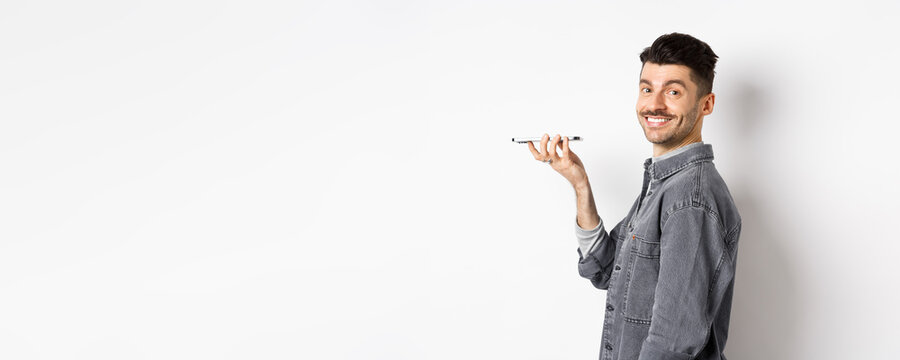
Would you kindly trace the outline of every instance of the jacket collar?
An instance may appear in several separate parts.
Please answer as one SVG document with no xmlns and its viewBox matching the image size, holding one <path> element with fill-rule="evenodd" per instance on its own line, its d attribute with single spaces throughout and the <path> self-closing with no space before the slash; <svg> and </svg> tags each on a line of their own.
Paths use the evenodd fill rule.
<svg viewBox="0 0 900 360">
<path fill-rule="evenodd" d="M 692 164 L 707 161 L 712 161 L 714 157 L 711 144 L 701 144 L 698 146 L 694 146 L 681 152 L 654 162 L 653 163 L 652 158 L 647 158 L 644 163 L 644 170 L 649 173 L 652 180 L 660 180 L 672 175 Z"/>
</svg>

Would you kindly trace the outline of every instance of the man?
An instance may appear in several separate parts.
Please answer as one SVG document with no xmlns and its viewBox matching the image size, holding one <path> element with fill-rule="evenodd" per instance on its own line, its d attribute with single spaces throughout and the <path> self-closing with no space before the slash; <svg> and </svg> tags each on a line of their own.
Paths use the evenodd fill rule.
<svg viewBox="0 0 900 360">
<path fill-rule="evenodd" d="M 725 359 L 723 351 L 727 337 L 741 219 L 726 185 L 714 166 L 712 147 L 702 142 L 701 131 L 704 117 L 712 113 L 716 95 L 711 92 L 717 56 L 707 44 L 689 35 L 672 33 L 660 37 L 640 54 L 642 65 L 636 111 L 638 121 L 653 149 L 653 157 L 645 161 L 642 191 L 626 216 L 608 232 L 597 213 L 590 184 L 582 161 L 570 150 L 567 137 L 543 135 L 539 152 L 531 142 L 528 147 L 536 159 L 547 162 L 574 186 L 577 204 L 576 233 L 579 244 L 578 272 L 597 288 L 607 290 L 600 359 Z"/>
</svg>

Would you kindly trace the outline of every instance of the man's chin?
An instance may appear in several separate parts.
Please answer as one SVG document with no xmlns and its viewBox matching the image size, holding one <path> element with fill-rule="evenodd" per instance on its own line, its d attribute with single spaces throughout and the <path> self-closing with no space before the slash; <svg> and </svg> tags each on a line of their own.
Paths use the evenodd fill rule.
<svg viewBox="0 0 900 360">
<path fill-rule="evenodd" d="M 661 138 L 656 136 L 652 136 L 645 131 L 645 138 L 646 138 L 648 142 L 655 144 L 664 144 L 671 139 L 669 138 Z"/>
</svg>

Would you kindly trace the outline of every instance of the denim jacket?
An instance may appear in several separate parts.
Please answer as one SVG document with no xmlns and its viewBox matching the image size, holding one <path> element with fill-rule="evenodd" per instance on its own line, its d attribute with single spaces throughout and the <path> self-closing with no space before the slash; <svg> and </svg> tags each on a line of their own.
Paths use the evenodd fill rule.
<svg viewBox="0 0 900 360">
<path fill-rule="evenodd" d="M 741 219 L 726 185 L 713 164 L 713 152 L 710 144 L 696 144 L 660 161 L 645 160 L 642 192 L 625 217 L 608 234 L 601 223 L 589 233 L 596 238 L 586 255 L 579 249 L 578 271 L 581 276 L 590 280 L 596 288 L 608 290 L 599 359 L 613 360 L 686 359 L 725 359 L 723 351 L 727 337 L 735 273 L 738 240 L 741 229 Z M 575 226 L 582 240 L 587 231 L 579 227 Z"/>
</svg>

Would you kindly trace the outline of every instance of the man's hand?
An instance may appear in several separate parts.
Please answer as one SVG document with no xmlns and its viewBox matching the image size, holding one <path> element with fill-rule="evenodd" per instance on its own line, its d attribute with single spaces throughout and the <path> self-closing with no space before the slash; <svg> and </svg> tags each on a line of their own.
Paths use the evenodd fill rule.
<svg viewBox="0 0 900 360">
<path fill-rule="evenodd" d="M 588 181 L 584 165 L 578 156 L 570 150 L 567 137 L 563 138 L 560 143 L 561 136 L 558 134 L 551 139 L 545 132 L 542 137 L 540 144 L 540 152 L 535 147 L 532 141 L 528 143 L 529 149 L 536 160 L 545 162 L 550 161 L 550 166 L 556 171 L 566 178 L 575 188 L 586 186 Z M 556 149 L 558 146 L 562 151 L 562 156 L 558 155 Z"/>
</svg>

